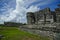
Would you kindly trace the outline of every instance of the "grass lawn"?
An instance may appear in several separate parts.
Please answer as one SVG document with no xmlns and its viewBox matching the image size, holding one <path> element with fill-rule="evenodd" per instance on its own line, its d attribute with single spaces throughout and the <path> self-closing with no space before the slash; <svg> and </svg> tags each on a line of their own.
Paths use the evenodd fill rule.
<svg viewBox="0 0 60 40">
<path fill-rule="evenodd" d="M 17 29 L 17 27 L 1 27 L 0 25 L 0 35 L 4 35 L 4 39 L 3 37 L 2 40 L 48 40 L 50 39 L 46 37 L 42 37 L 37 35 L 31 34 L 27 32 L 22 31 Z"/>
</svg>

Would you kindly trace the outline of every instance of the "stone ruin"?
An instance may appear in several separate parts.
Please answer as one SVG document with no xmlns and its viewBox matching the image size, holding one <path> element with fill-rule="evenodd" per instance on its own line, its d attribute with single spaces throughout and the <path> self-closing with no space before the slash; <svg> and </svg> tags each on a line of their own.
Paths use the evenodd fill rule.
<svg viewBox="0 0 60 40">
<path fill-rule="evenodd" d="M 60 7 L 55 9 L 55 11 L 51 11 L 50 8 L 46 8 L 42 10 L 40 10 L 36 12 L 29 12 L 26 14 L 27 15 L 27 25 L 20 26 L 20 29 L 24 31 L 30 32 L 29 33 L 38 34 L 38 35 L 47 36 L 52 38 L 52 40 L 57 40 L 58 36 L 57 36 L 57 33 L 60 36 L 60 33 L 57 32 L 60 32 Z M 48 31 L 47 30 L 48 30 Z M 59 30 L 59 31 L 58 30 Z M 53 32 L 54 31 L 54 32 Z"/>
</svg>

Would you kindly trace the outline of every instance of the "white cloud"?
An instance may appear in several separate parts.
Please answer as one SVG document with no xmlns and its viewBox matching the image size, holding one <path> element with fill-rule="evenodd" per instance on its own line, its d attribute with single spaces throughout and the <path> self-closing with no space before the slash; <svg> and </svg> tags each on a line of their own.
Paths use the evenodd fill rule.
<svg viewBox="0 0 60 40">
<path fill-rule="evenodd" d="M 1 20 L 5 21 L 9 21 L 20 22 L 26 22 L 26 13 L 29 12 L 34 12 L 39 10 L 40 8 L 37 7 L 44 4 L 48 4 L 47 3 L 45 3 L 49 1 L 47 0 L 45 2 L 37 4 L 38 5 L 33 5 L 32 3 L 41 1 L 43 0 L 16 0 L 16 9 L 14 11 L 12 7 L 11 9 L 10 6 L 6 4 L 2 10 L 6 10 L 4 9 L 8 10 L 2 13 L 4 14 L 1 16 Z M 27 9 L 28 6 L 30 7 L 28 8 Z M 28 5 L 32 5 L 30 6 Z M 10 3 L 11 3 L 11 2 L 10 1 Z"/>
<path fill-rule="evenodd" d="M 36 6 L 32 6 L 28 8 L 27 11 L 28 12 L 34 12 L 39 10 L 40 9 Z"/>
<path fill-rule="evenodd" d="M 37 6 L 41 6 L 49 4 L 53 2 L 55 0 L 45 0 L 41 2 L 36 5 Z"/>
<path fill-rule="evenodd" d="M 13 22 L 14 20 L 17 21 L 18 20 L 18 22 L 26 22 L 26 14 L 27 12 L 34 12 L 34 11 L 37 11 L 39 8 L 35 6 L 30 6 L 27 10 L 26 7 L 27 5 L 30 5 L 30 3 L 33 3 L 34 1 L 30 1 L 30 3 L 28 3 L 28 0 L 25 1 L 24 0 L 16 0 L 17 2 L 16 3 L 18 4 L 16 5 L 16 9 L 14 10 L 16 12 L 16 17 L 13 19 Z M 27 2 L 25 3 L 25 2 Z M 36 1 L 36 0 L 35 1 Z"/>
</svg>

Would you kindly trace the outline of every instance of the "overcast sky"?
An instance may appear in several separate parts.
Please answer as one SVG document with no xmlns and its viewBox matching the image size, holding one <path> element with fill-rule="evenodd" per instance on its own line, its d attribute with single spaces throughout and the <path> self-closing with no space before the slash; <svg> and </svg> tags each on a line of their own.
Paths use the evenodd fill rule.
<svg viewBox="0 0 60 40">
<path fill-rule="evenodd" d="M 53 9 L 57 8 L 57 4 L 59 4 L 60 2 L 60 0 L 0 0 L 0 24 L 4 22 L 12 21 L 13 22 L 20 22 L 25 23 L 26 21 L 26 13 L 29 12 L 34 12 L 42 9 L 48 7 L 50 7 L 51 10 L 55 10 Z"/>
</svg>

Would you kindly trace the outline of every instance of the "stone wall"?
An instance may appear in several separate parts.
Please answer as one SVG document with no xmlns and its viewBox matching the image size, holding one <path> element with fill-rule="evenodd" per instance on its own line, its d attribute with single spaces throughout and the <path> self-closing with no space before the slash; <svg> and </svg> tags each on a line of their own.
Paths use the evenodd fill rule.
<svg viewBox="0 0 60 40">
<path fill-rule="evenodd" d="M 40 34 L 41 35 L 49 36 L 50 33 L 49 33 L 50 31 L 46 31 L 46 30 L 52 30 L 52 28 L 55 28 L 56 26 L 52 26 L 52 24 L 45 24 L 45 25 L 35 25 L 34 23 L 33 25 L 23 25 L 23 26 L 20 26 L 20 29 L 28 32 L 27 32 L 34 33 L 34 34 Z M 44 28 L 44 29 L 43 29 Z M 46 28 L 46 29 L 45 28 Z M 45 30 L 44 30 L 45 29 Z"/>
<path fill-rule="evenodd" d="M 21 31 L 22 30 L 22 31 L 25 31 L 31 33 L 31 34 L 36 34 L 36 35 L 45 36 L 45 37 L 50 37 L 51 38 L 51 40 L 55 39 L 54 40 L 57 40 L 58 39 L 59 40 L 60 39 L 60 34 L 57 32 L 58 33 L 52 31 L 52 27 L 54 29 L 55 28 L 56 31 L 56 28 L 58 28 L 57 26 L 59 26 L 60 27 L 59 25 L 60 25 L 60 23 L 54 23 L 55 24 L 35 25 L 34 23 L 33 25 L 23 25 L 19 27 Z M 57 26 L 55 26 L 56 24 Z M 46 30 L 44 30 L 46 28 Z M 39 28 L 41 28 L 39 29 Z M 58 24 L 58 25 L 57 24 Z M 43 29 L 43 30 L 42 30 Z M 48 31 L 47 30 L 48 30 Z M 49 31 L 50 30 L 50 31 Z M 59 32 L 60 32 L 60 31 Z"/>
</svg>

